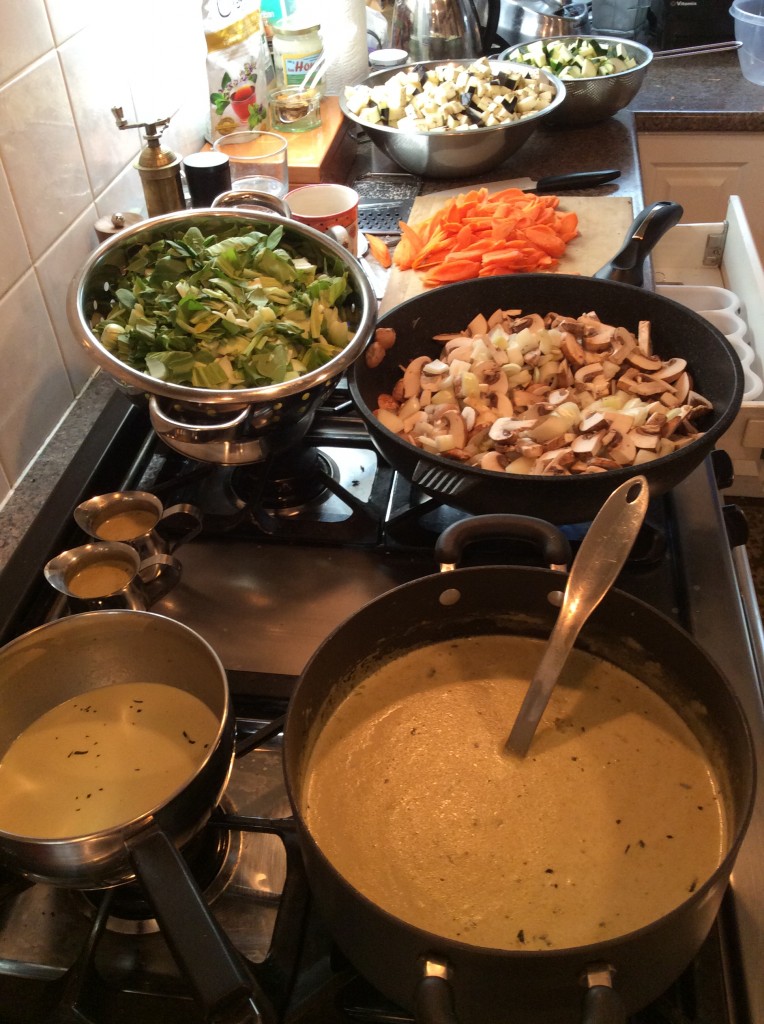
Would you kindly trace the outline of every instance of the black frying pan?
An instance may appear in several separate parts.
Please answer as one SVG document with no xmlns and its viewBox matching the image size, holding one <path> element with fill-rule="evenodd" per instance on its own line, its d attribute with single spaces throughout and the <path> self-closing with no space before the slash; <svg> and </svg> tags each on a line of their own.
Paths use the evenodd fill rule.
<svg viewBox="0 0 764 1024">
<path fill-rule="evenodd" d="M 642 264 L 650 249 L 667 228 L 675 224 L 682 211 L 676 204 L 659 202 L 637 217 L 619 254 L 593 278 L 556 274 L 530 274 L 477 279 L 432 289 L 399 305 L 379 319 L 378 326 L 394 328 L 398 340 L 380 365 L 370 370 L 363 356 L 354 363 L 349 374 L 350 391 L 356 407 L 367 424 L 373 442 L 385 459 L 426 493 L 473 514 L 510 512 L 540 517 L 558 524 L 590 521 L 613 489 L 638 472 L 646 475 L 652 496 L 670 490 L 699 465 L 734 420 L 743 398 L 743 374 L 737 355 L 721 332 L 694 311 L 626 281 L 642 282 Z M 703 424 L 703 436 L 673 453 L 642 465 L 590 475 L 549 477 L 506 474 L 466 466 L 445 457 L 426 453 L 383 427 L 374 415 L 380 393 L 390 393 L 404 366 L 417 356 L 440 353 L 441 345 L 432 340 L 435 335 L 464 329 L 476 314 L 490 315 L 498 308 L 518 308 L 543 315 L 551 311 L 574 317 L 594 310 L 602 320 L 636 331 L 639 320 L 650 320 L 655 353 L 664 357 L 677 356 L 687 360 L 695 388 L 713 404 L 713 410 Z"/>
</svg>

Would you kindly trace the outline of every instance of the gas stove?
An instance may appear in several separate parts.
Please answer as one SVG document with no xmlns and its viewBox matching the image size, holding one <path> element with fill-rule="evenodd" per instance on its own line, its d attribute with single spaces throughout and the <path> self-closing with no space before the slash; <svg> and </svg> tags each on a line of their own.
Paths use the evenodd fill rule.
<svg viewBox="0 0 764 1024">
<path fill-rule="evenodd" d="M 276 461 L 251 467 L 221 467 L 194 462 L 168 449 L 154 436 L 144 410 L 115 394 L 1 575 L 0 641 L 67 613 L 66 599 L 46 584 L 41 571 L 49 557 L 87 540 L 71 518 L 76 504 L 90 497 L 121 490 L 149 490 L 165 504 L 192 503 L 202 512 L 203 532 L 176 552 L 183 566 L 182 581 L 151 610 L 182 621 L 208 640 L 226 667 L 237 719 L 237 755 L 229 785 L 210 822 L 184 853 L 214 915 L 261 985 L 269 1005 L 263 1018 L 281 1022 L 405 1022 L 412 1018 L 374 991 L 335 948 L 315 909 L 302 867 L 281 772 L 280 723 L 299 675 L 316 648 L 344 619 L 390 588 L 436 571 L 432 545 L 443 528 L 466 514 L 425 496 L 381 461 L 341 384 L 318 414 L 303 447 Z M 211 1019 L 195 1001 L 137 884 L 90 894 L 5 878 L 0 891 L 0 1017 L 4 1024 L 153 1022 L 199 1024 Z M 735 507 L 723 507 L 718 494 L 727 467 L 711 458 L 669 495 L 655 500 L 619 586 L 655 606 L 696 635 L 733 683 L 748 713 L 759 755 L 762 749 L 761 629 L 745 560 L 745 525 Z M 634 1018 L 634 1024 L 747 1024 L 764 1018 L 764 986 L 759 969 L 764 925 L 758 852 L 764 843 L 764 811 L 761 798 L 719 919 L 695 962 L 661 999 Z M 534 562 L 534 554 L 519 543 L 479 546 L 467 554 L 472 564 Z M 574 549 L 585 527 L 564 527 Z"/>
</svg>

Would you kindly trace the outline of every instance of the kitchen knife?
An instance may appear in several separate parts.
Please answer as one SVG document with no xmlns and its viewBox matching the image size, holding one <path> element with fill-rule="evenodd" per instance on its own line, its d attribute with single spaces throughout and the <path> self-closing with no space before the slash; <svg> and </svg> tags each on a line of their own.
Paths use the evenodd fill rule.
<svg viewBox="0 0 764 1024">
<path fill-rule="evenodd" d="M 504 187 L 515 187 L 527 192 L 538 193 L 553 193 L 560 191 L 589 188 L 608 183 L 620 177 L 621 172 L 617 169 L 579 172 L 548 176 L 535 180 L 528 178 L 513 179 L 504 183 Z"/>
</svg>

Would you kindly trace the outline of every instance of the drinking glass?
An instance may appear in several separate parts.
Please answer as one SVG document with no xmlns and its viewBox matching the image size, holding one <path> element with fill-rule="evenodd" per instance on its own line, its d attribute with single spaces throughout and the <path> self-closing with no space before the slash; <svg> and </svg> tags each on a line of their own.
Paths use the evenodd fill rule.
<svg viewBox="0 0 764 1024">
<path fill-rule="evenodd" d="M 284 198 L 288 189 L 287 140 L 277 133 L 262 131 L 237 131 L 221 137 L 214 142 L 213 148 L 229 157 L 233 189 L 245 189 L 262 191 Z"/>
</svg>

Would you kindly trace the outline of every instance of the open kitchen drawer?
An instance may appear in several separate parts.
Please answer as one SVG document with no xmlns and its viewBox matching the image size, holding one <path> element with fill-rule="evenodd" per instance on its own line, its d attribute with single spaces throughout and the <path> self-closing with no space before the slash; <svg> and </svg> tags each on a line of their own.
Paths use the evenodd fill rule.
<svg viewBox="0 0 764 1024">
<path fill-rule="evenodd" d="M 729 338 L 741 358 L 745 372 L 744 400 L 737 419 L 716 446 L 728 452 L 734 463 L 735 480 L 732 494 L 764 498 L 764 272 L 739 196 L 730 196 L 725 222 L 680 224 L 667 233 L 654 249 L 653 262 L 656 290 L 701 311 L 709 311 L 708 316 Z"/>
</svg>

